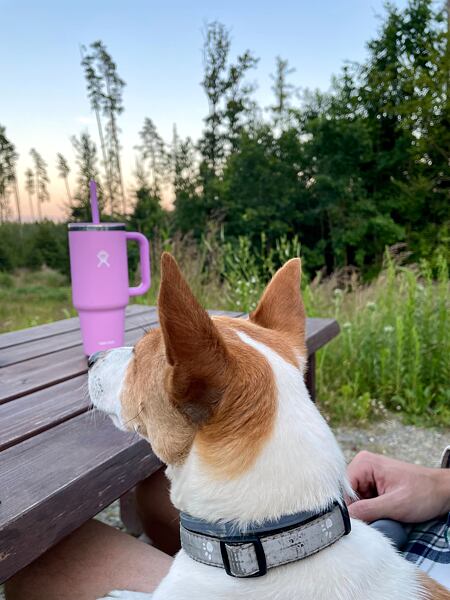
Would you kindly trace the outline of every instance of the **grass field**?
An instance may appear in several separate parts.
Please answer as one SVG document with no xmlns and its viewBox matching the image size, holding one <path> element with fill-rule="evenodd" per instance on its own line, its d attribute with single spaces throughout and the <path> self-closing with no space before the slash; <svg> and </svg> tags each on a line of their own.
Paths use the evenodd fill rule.
<svg viewBox="0 0 450 600">
<path fill-rule="evenodd" d="M 0 272 L 0 332 L 5 332 L 37 325 L 77 315 L 71 304 L 71 292 L 67 278 L 54 271 L 46 269 L 36 272 L 20 271 L 12 275 Z"/>
<path fill-rule="evenodd" d="M 335 317 L 341 325 L 341 335 L 318 353 L 317 367 L 318 397 L 324 411 L 332 423 L 361 423 L 396 412 L 408 422 L 427 425 L 448 425 L 450 421 L 450 392 L 448 384 L 450 372 L 449 295 L 448 264 L 442 259 L 438 260 L 432 271 L 427 263 L 406 267 L 397 259 L 387 256 L 385 267 L 378 277 L 369 284 L 362 284 L 356 273 L 338 274 L 325 280 L 318 277 L 302 286 L 308 316 Z M 200 253 L 173 243 L 169 248 L 178 256 L 188 280 L 196 294 L 205 306 L 219 309 L 252 310 L 274 268 L 274 261 L 298 254 L 299 248 L 295 243 L 280 243 L 277 257 L 260 255 L 256 257 L 244 239 L 237 251 L 225 247 L 220 252 L 206 243 L 204 251 Z M 69 281 L 61 275 L 49 269 L 36 272 L 19 272 L 13 275 L 0 274 L 0 332 L 32 326 L 76 315 L 71 305 Z M 153 287 L 147 295 L 136 300 L 140 303 L 155 304 L 159 281 L 158 266 L 154 264 Z"/>
</svg>

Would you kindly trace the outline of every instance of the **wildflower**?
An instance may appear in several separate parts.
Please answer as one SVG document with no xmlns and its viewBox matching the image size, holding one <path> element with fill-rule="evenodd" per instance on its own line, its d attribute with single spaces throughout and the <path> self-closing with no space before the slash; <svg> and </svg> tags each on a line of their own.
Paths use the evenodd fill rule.
<svg viewBox="0 0 450 600">
<path fill-rule="evenodd" d="M 373 311 L 375 311 L 377 306 L 375 302 L 369 301 L 366 306 L 367 306 L 367 308 Z"/>
<path fill-rule="evenodd" d="M 394 331 L 394 327 L 390 325 L 386 325 L 383 330 L 384 330 L 385 333 L 392 333 Z"/>
<path fill-rule="evenodd" d="M 348 330 L 351 329 L 352 325 L 351 322 L 345 322 L 342 327 L 343 327 L 344 330 Z"/>
<path fill-rule="evenodd" d="M 343 294 L 343 290 L 339 288 L 336 288 L 334 291 L 334 295 L 337 296 L 341 296 Z"/>
</svg>

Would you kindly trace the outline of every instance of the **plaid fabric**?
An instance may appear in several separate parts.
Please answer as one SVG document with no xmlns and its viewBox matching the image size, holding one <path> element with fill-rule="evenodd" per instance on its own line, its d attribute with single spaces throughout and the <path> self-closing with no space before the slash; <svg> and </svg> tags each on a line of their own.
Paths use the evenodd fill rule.
<svg viewBox="0 0 450 600">
<path fill-rule="evenodd" d="M 417 564 L 417 566 L 443 585 L 450 589 L 450 513 L 447 520 L 434 520 L 419 525 L 413 528 L 408 537 L 407 545 L 404 549 L 404 554 L 406 559 Z"/>
<path fill-rule="evenodd" d="M 404 553 L 406 559 L 417 564 L 417 566 L 450 590 L 450 513 L 446 518 L 438 519 L 417 525 L 410 531 Z M 443 468 L 450 468 L 450 445 L 443 454 L 442 465 Z"/>
</svg>

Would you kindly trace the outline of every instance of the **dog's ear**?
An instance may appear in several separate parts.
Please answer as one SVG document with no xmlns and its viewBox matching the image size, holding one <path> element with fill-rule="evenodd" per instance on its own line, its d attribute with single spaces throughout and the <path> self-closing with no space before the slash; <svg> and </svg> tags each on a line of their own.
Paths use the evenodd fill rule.
<svg viewBox="0 0 450 600">
<path fill-rule="evenodd" d="M 250 315 L 250 321 L 265 328 L 282 332 L 290 337 L 295 347 L 303 354 L 305 353 L 305 312 L 300 289 L 301 277 L 301 258 L 293 258 L 277 271 L 266 288 L 255 310 Z"/>
<path fill-rule="evenodd" d="M 230 361 L 224 341 L 212 320 L 196 299 L 182 275 L 174 258 L 168 253 L 163 253 L 161 260 L 161 281 L 158 301 L 159 319 L 164 340 L 167 359 L 170 366 L 166 383 L 170 397 L 179 410 L 187 416 L 195 423 L 200 424 L 206 421 L 221 398 Z"/>
</svg>

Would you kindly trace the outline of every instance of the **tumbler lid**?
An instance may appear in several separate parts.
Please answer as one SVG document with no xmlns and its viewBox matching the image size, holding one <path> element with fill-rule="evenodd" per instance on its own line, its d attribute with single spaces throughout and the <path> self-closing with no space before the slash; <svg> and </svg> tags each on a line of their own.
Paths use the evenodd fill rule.
<svg viewBox="0 0 450 600">
<path fill-rule="evenodd" d="M 109 223 L 105 222 L 96 224 L 92 223 L 69 223 L 68 226 L 69 231 L 93 231 L 112 230 L 116 231 L 119 230 L 125 230 L 125 224 L 121 223 Z"/>
</svg>

